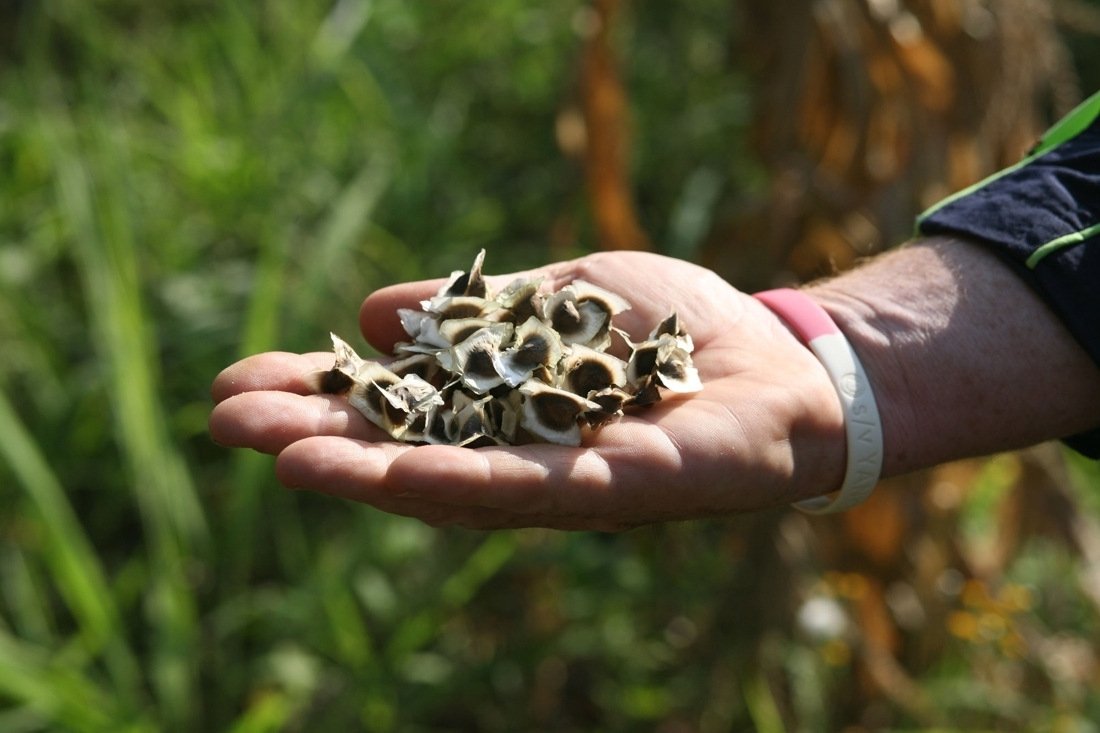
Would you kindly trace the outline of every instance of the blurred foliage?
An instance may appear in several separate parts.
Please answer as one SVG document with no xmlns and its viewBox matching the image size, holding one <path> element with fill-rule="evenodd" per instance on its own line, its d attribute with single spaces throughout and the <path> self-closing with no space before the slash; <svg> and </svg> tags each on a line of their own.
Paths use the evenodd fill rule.
<svg viewBox="0 0 1100 733">
<path fill-rule="evenodd" d="M 583 78 L 577 63 L 595 12 L 579 0 L 536 5 L 516 0 L 173 2 L 51 0 L 0 5 L 0 384 L 0 731 L 305 730 L 835 730 L 847 725 L 894 729 L 1087 731 L 1100 716 L 1095 525 L 1100 470 L 1083 460 L 1071 463 L 1056 495 L 1087 511 L 1073 529 L 1020 535 L 1010 552 L 1001 547 L 1005 498 L 1027 490 L 1027 458 L 1007 457 L 974 465 L 964 481 L 940 477 L 930 494 L 949 514 L 960 556 L 943 559 L 927 587 L 900 576 L 882 590 L 888 613 L 913 648 L 884 656 L 868 643 L 875 573 L 829 560 L 824 525 L 790 513 L 649 528 L 622 535 L 446 531 L 276 486 L 268 457 L 223 450 L 206 437 L 209 382 L 232 359 L 261 350 L 324 348 L 328 329 L 353 333 L 360 299 L 379 284 L 446 273 L 486 246 L 496 273 L 582 252 L 595 245 L 583 166 L 569 147 Z M 752 154 L 748 134 L 756 91 L 731 50 L 746 29 L 730 0 L 700 0 L 689 4 L 636 3 L 613 30 L 630 107 L 631 175 L 641 223 L 659 249 L 692 258 L 727 216 L 768 184 L 768 171 Z M 917 566 L 925 536 L 913 532 L 904 557 Z M 1080 63 L 1083 86 L 1096 87 L 1095 64 Z M 1094 59 L 1096 47 L 1075 39 L 1076 59 Z"/>
</svg>

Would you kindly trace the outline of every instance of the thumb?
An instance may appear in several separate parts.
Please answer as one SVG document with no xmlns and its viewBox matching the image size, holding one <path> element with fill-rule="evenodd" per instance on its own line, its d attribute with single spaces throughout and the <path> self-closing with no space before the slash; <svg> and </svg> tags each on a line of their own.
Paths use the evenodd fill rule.
<svg viewBox="0 0 1100 733">
<path fill-rule="evenodd" d="M 395 343 L 399 341 L 406 341 L 410 338 L 402 326 L 396 310 L 403 308 L 420 309 L 420 301 L 431 298 L 446 281 L 441 279 L 396 284 L 382 288 L 372 293 L 364 300 L 359 313 L 359 320 L 361 332 L 370 344 L 384 354 L 391 354 Z"/>
</svg>

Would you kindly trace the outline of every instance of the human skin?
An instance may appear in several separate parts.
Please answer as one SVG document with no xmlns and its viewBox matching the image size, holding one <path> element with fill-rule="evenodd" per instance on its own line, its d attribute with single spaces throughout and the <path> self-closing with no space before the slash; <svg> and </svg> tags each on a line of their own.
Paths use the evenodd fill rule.
<svg viewBox="0 0 1100 733">
<path fill-rule="evenodd" d="M 960 458 L 1025 447 L 1049 439 L 1066 437 L 1100 426 L 1100 369 L 1043 301 L 997 257 L 978 245 L 936 238 L 897 250 L 844 276 L 809 287 L 808 291 L 832 316 L 860 356 L 884 414 L 886 445 L 884 475 L 894 475 Z"/>
<path fill-rule="evenodd" d="M 295 354 L 276 352 L 251 356 L 225 369 L 214 381 L 210 433 L 219 443 L 275 454 L 277 478 L 288 487 L 319 491 L 434 524 L 487 529 L 532 526 L 611 531 L 659 521 L 721 516 L 782 505 L 836 490 L 845 472 L 845 435 L 840 403 L 823 367 L 776 315 L 705 268 L 648 253 L 601 253 L 525 273 L 546 275 L 545 288 L 556 289 L 579 277 L 627 296 L 634 307 L 615 319 L 628 333 L 643 334 L 675 308 L 696 346 L 693 357 L 705 387 L 700 393 L 669 398 L 589 433 L 580 448 L 544 444 L 471 449 L 437 445 L 415 446 L 393 442 L 337 396 L 310 394 L 310 373 L 332 367 L 331 353 Z M 1050 311 L 1011 271 L 979 247 L 956 241 L 926 240 L 903 247 L 845 274 L 807 289 L 844 331 L 868 372 L 883 421 L 885 477 L 957 458 L 1015 448 L 1085 430 L 1100 423 L 1100 371 Z M 441 280 L 394 285 L 371 294 L 361 306 L 360 325 L 366 339 L 384 354 L 406 337 L 395 312 L 434 294 Z M 496 287 L 511 279 L 511 275 L 489 279 Z"/>
</svg>

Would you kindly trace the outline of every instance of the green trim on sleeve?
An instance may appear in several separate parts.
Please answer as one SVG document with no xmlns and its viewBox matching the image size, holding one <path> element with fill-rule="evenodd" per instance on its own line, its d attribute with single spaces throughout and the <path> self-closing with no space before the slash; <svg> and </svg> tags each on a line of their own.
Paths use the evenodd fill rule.
<svg viewBox="0 0 1100 733">
<path fill-rule="evenodd" d="M 1030 163 L 1035 159 L 1076 136 L 1086 129 L 1100 114 L 1100 92 L 1097 92 L 1084 101 L 1044 133 L 1037 144 L 1025 157 L 1015 164 L 997 172 L 939 201 L 917 216 L 915 224 L 915 234 L 920 235 L 922 222 L 947 205 L 976 191 Z M 1044 249 L 1051 246 L 1053 250 L 1079 240 L 1061 243 L 1065 237 L 1061 237 L 1045 245 L 1031 257 L 1037 261 L 1046 255 L 1035 256 Z M 1082 233 L 1074 233 L 1066 237 L 1078 236 Z M 1097 233 L 1091 228 L 1085 232 Z"/>
<path fill-rule="evenodd" d="M 1003 169 L 973 184 L 942 199 L 917 216 L 915 229 L 916 234 L 920 234 L 923 221 L 935 214 L 939 210 L 959 199 L 963 198 L 1030 163 L 1034 156 L 1030 155 L 1010 167 Z"/>
<path fill-rule="evenodd" d="M 1042 260 L 1047 256 L 1065 247 L 1077 244 L 1100 233 L 1100 224 L 1096 224 L 1083 230 L 1067 234 L 1050 241 L 1035 249 L 1025 262 L 1026 266 L 1030 269 L 1035 269 Z"/>
<path fill-rule="evenodd" d="M 1100 114 L 1100 92 L 1097 92 L 1080 104 L 1063 118 L 1052 126 L 1040 139 L 1039 144 L 1029 153 L 1027 160 L 1042 154 L 1074 137 L 1086 129 Z"/>
</svg>

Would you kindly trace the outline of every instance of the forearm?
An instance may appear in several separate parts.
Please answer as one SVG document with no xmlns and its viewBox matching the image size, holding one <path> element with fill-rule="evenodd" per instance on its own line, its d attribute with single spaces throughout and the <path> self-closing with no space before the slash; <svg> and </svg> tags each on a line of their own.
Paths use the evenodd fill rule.
<svg viewBox="0 0 1100 733">
<path fill-rule="evenodd" d="M 892 475 L 958 458 L 1016 448 L 1090 429 L 1100 424 L 1100 371 L 1047 306 L 1012 272 L 993 255 L 974 244 L 931 238 L 900 249 L 840 277 L 813 285 L 808 291 L 831 315 L 852 343 L 868 372 L 882 416 L 885 445 L 883 475 Z"/>
</svg>

